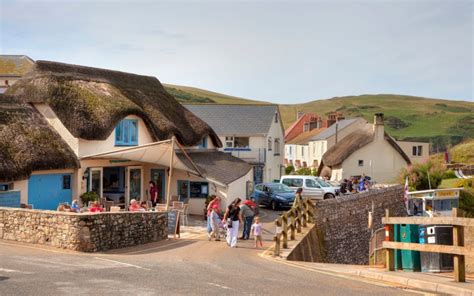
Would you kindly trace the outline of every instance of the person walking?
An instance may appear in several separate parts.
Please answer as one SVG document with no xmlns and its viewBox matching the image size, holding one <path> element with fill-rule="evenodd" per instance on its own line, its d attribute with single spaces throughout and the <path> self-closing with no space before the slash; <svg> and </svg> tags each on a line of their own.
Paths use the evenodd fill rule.
<svg viewBox="0 0 474 296">
<path fill-rule="evenodd" d="M 296 190 L 295 197 L 293 207 L 300 207 L 298 206 L 302 205 L 303 201 L 302 192 L 303 194 L 303 188 L 299 188 Z"/>
<path fill-rule="evenodd" d="M 156 185 L 154 181 L 150 181 L 149 184 L 150 201 L 152 202 L 152 206 L 155 207 L 157 203 L 157 190 Z"/>
<path fill-rule="evenodd" d="M 256 215 L 254 224 L 251 226 L 251 230 L 254 236 L 255 242 L 255 248 L 258 248 L 258 243 L 260 243 L 260 246 L 263 247 L 262 238 L 262 226 L 260 223 L 260 218 L 257 216 Z"/>
<path fill-rule="evenodd" d="M 221 197 L 214 195 L 212 195 L 211 198 L 212 198 L 208 205 L 206 209 L 207 211 L 207 232 L 209 236 L 212 231 L 211 222 L 211 213 L 213 208 L 216 207 L 219 211 L 220 209 L 220 205 Z"/>
<path fill-rule="evenodd" d="M 219 210 L 216 204 L 212 207 L 210 217 L 211 227 L 212 231 L 208 236 L 209 242 L 214 236 L 216 241 L 220 241 L 219 222 L 220 221 Z"/>
<path fill-rule="evenodd" d="M 227 208 L 223 220 L 225 224 L 226 222 L 227 228 L 227 238 L 226 236 L 227 243 L 230 247 L 235 248 L 237 247 L 237 243 L 239 227 L 239 223 L 242 222 L 242 215 L 239 206 L 241 202 L 241 198 L 236 198 Z"/>
<path fill-rule="evenodd" d="M 249 200 L 244 201 L 240 206 L 240 210 L 242 214 L 244 226 L 243 227 L 243 232 L 241 238 L 241 239 L 246 240 L 248 240 L 250 236 L 250 231 L 253 220 L 255 214 L 253 208 L 251 207 L 251 203 L 253 203 Z"/>
</svg>

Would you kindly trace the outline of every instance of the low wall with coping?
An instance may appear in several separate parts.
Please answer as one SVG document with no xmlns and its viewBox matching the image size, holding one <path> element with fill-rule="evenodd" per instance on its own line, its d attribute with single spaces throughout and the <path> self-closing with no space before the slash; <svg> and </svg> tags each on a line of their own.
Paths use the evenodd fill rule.
<svg viewBox="0 0 474 296">
<path fill-rule="evenodd" d="M 372 203 L 374 204 L 373 225 L 373 230 L 383 227 L 381 220 L 385 213 L 385 209 L 389 209 L 391 216 L 403 217 L 407 215 L 403 202 L 403 186 L 393 186 L 385 188 L 375 189 L 367 192 L 326 200 L 317 201 L 315 205 L 315 225 L 310 232 L 291 253 L 288 259 L 292 260 L 349 264 L 368 264 L 369 258 L 369 242 L 371 235 L 371 231 L 368 227 L 368 212 L 372 210 Z"/>
<path fill-rule="evenodd" d="M 52 246 L 65 249 L 86 252 L 95 252 L 121 248 L 138 245 L 161 240 L 167 238 L 167 214 L 156 212 L 76 213 L 0 207 L 0 239 Z"/>
</svg>

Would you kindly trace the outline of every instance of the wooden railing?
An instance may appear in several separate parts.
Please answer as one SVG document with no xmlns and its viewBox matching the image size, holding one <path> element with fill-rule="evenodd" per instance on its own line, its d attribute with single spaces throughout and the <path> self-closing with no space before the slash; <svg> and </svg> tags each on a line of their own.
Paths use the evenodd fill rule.
<svg viewBox="0 0 474 296">
<path fill-rule="evenodd" d="M 288 248 L 288 240 L 296 240 L 296 233 L 302 233 L 302 227 L 308 227 L 308 223 L 311 223 L 313 220 L 313 211 L 314 207 L 313 202 L 309 199 L 304 199 L 296 198 L 293 205 L 291 209 L 284 213 L 278 218 L 275 221 L 276 230 L 274 238 L 274 249 L 273 256 L 279 256 L 282 248 L 284 249 Z"/>
<path fill-rule="evenodd" d="M 390 217 L 387 209 L 386 216 L 382 219 L 382 223 L 389 226 L 387 240 L 383 242 L 383 246 L 386 250 L 386 268 L 391 271 L 394 271 L 394 250 L 405 250 L 451 254 L 454 256 L 454 280 L 457 282 L 465 282 L 465 255 L 474 255 L 474 247 L 470 246 L 464 246 L 464 227 L 474 227 L 474 219 L 458 217 L 458 210 L 454 207 L 452 217 Z M 394 242 L 393 224 L 414 224 L 437 225 L 453 225 L 453 245 L 421 244 L 416 243 Z"/>
</svg>

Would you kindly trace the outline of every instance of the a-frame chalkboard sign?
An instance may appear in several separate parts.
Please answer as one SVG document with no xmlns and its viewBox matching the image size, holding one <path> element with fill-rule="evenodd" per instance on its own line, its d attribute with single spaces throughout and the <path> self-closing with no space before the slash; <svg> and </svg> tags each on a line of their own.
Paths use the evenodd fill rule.
<svg viewBox="0 0 474 296">
<path fill-rule="evenodd" d="M 180 212 L 175 210 L 172 210 L 168 211 L 168 235 L 173 235 L 174 238 L 176 238 L 176 236 L 180 237 Z"/>
</svg>

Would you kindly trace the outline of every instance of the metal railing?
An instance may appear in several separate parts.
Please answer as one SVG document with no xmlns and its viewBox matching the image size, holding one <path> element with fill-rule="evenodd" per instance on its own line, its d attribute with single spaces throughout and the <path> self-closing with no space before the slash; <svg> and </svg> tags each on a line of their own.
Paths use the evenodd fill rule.
<svg viewBox="0 0 474 296">
<path fill-rule="evenodd" d="M 302 233 L 302 227 L 308 227 L 308 223 L 312 222 L 314 217 L 313 210 L 314 210 L 314 206 L 311 200 L 307 199 L 302 199 L 297 197 L 294 202 L 293 207 L 288 211 L 284 213 L 278 218 L 275 220 L 276 232 L 274 238 L 274 256 L 279 256 L 282 248 L 284 249 L 288 248 L 288 239 L 292 240 L 296 240 L 296 233 Z"/>
</svg>

